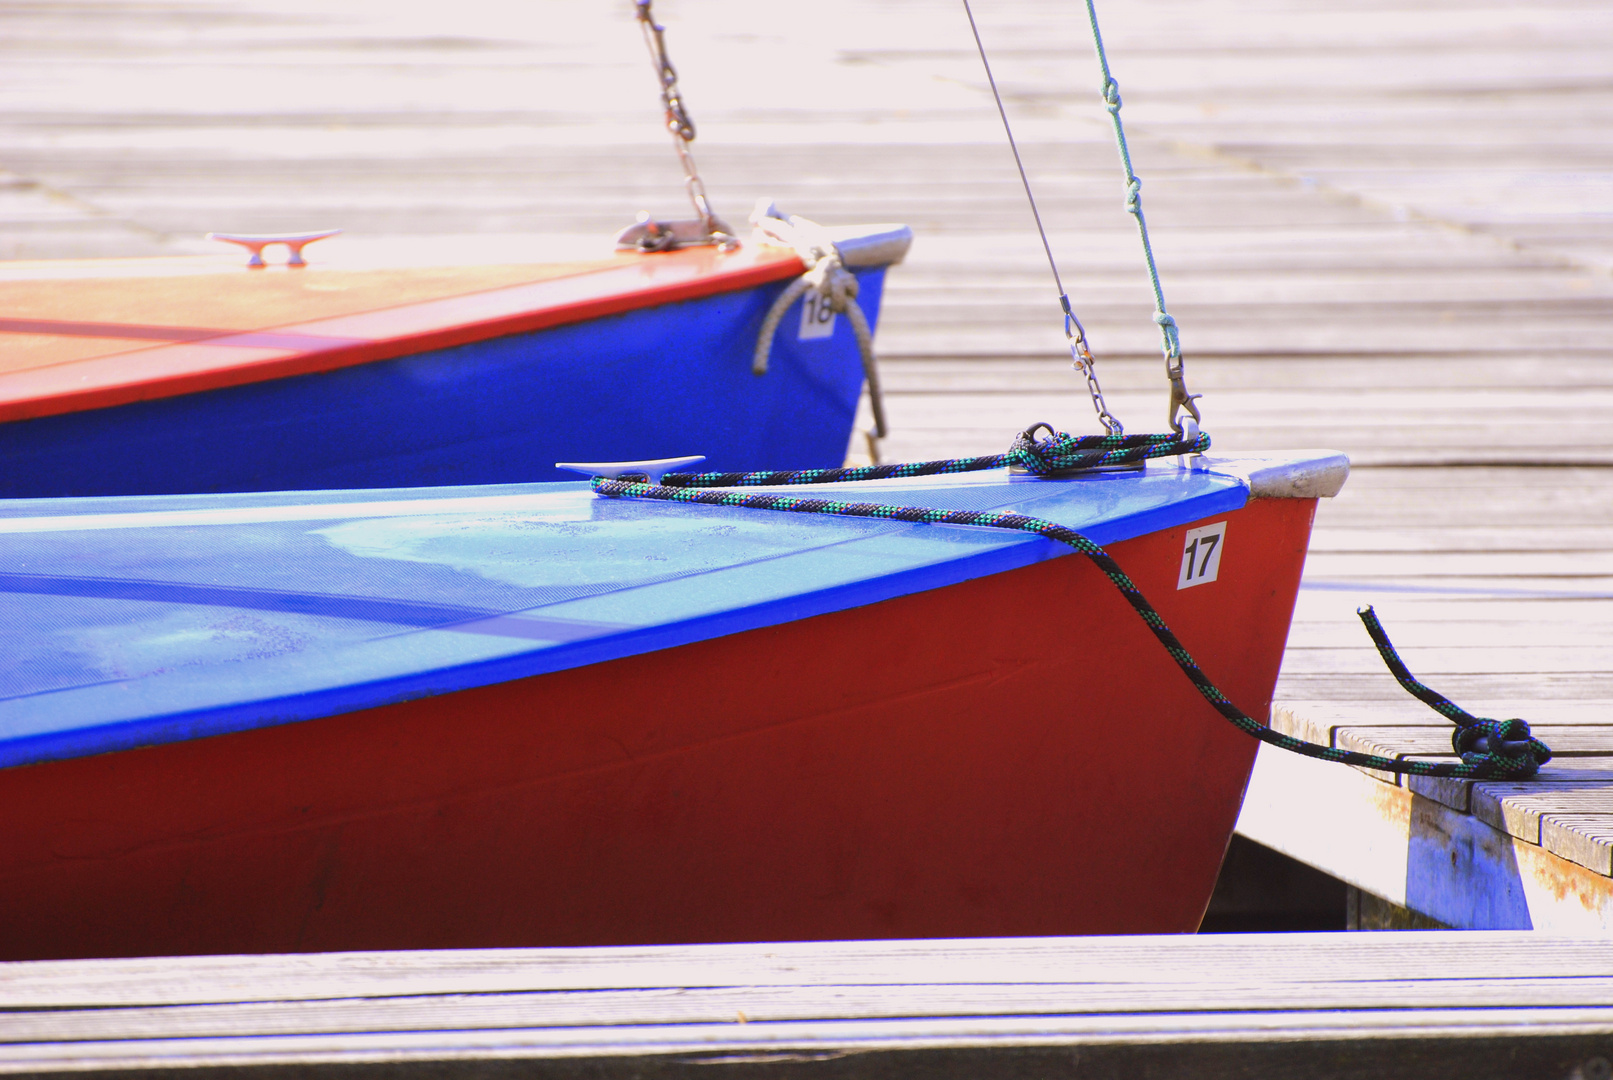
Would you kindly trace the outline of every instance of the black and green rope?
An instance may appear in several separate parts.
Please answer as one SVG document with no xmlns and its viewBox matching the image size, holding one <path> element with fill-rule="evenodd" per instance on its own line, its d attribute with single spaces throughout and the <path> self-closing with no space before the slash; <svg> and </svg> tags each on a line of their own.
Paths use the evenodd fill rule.
<svg viewBox="0 0 1613 1080">
<path fill-rule="evenodd" d="M 1358 613 L 1387 667 L 1405 689 L 1455 725 L 1452 735 L 1453 749 L 1465 762 L 1494 759 L 1515 762 L 1520 770 L 1526 768 L 1526 763 L 1543 764 L 1552 756 L 1549 748 L 1541 741 L 1532 737 L 1528 723 L 1516 718 L 1500 721 L 1474 716 L 1419 681 L 1409 672 L 1388 638 L 1372 608 L 1368 606 Z M 1519 775 L 1533 776 L 1536 768 L 1528 768 Z"/>
<path fill-rule="evenodd" d="M 1039 423 L 1019 434 L 1008 452 L 1001 454 L 920 462 L 832 469 L 688 474 L 670 473 L 663 478 L 663 486 L 686 488 L 744 487 L 843 482 L 962 473 L 1012 466 L 1043 476 L 1061 472 L 1136 464 L 1151 458 L 1201 452 L 1210 446 L 1209 436 L 1200 433 L 1189 439 L 1175 434 L 1076 436 L 1058 432 L 1046 423 Z M 1045 427 L 1049 436 L 1036 440 L 1035 433 Z"/>
<path fill-rule="evenodd" d="M 601 496 L 922 523 L 982 526 L 1031 533 L 1062 543 L 1088 558 L 1117 588 L 1197 691 L 1225 718 L 1250 736 L 1279 748 L 1326 761 L 1413 775 L 1467 779 L 1515 779 L 1533 776 L 1552 754 L 1521 719 L 1495 721 L 1472 716 L 1413 678 L 1395 652 L 1370 607 L 1359 613 L 1389 668 L 1406 689 L 1457 725 L 1452 741 L 1461 764 L 1396 759 L 1319 745 L 1276 732 L 1242 711 L 1215 686 L 1135 584 L 1108 553 L 1073 529 L 1038 518 L 994 511 L 950 510 L 731 490 L 740 486 L 803 484 L 964 472 L 1015 464 L 1039 474 L 1096 466 L 1061 462 L 1082 461 L 1117 464 L 1208 448 L 1208 436 L 1185 440 L 1174 435 L 1073 437 L 1052 430 L 1046 439 L 1034 439 L 1041 423 L 1021 434 L 1008 454 L 901 465 L 791 472 L 668 474 L 661 485 L 634 479 L 593 479 L 592 489 Z"/>
</svg>

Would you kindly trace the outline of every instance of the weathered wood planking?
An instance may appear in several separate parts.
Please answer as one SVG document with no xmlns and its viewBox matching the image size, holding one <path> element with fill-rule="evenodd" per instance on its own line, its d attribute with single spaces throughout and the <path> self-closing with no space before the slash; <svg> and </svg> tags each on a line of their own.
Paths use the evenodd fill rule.
<svg viewBox="0 0 1613 1080">
<path fill-rule="evenodd" d="M 826 943 L 66 961 L 0 964 L 0 1073 L 16 1075 L 267 1076 L 660 1076 L 700 1064 L 733 1076 L 1133 1076 L 1161 1070 L 1204 1077 L 1351 1076 L 1594 1076 L 1613 1045 L 1613 941 L 1545 935 L 1432 933 L 1424 935 L 1289 935 Z"/>
<path fill-rule="evenodd" d="M 1479 977 L 1597 980 L 1613 977 L 1608 939 L 1499 933 L 1422 935 L 1400 940 L 1335 934 L 1239 936 L 1235 935 L 919 940 L 578 948 L 453 950 L 16 962 L 0 964 L 0 1018 L 19 1011 L 415 997 L 564 990 L 592 991 L 708 987 L 878 987 L 882 986 L 1163 985 L 1199 980 L 1225 986 L 1361 984 Z M 1578 1004 L 1613 1004 L 1596 998 Z"/>
<path fill-rule="evenodd" d="M 1613 663 L 1613 621 L 1608 618 L 1613 589 L 1597 565 L 1608 541 L 1613 489 L 1599 469 L 1425 469 L 1358 471 L 1345 495 L 1324 509 L 1280 685 L 1279 726 L 1312 741 L 1382 754 L 1452 760 L 1447 726 L 1399 690 L 1350 616 L 1355 603 L 1374 602 L 1413 672 L 1478 715 L 1527 717 L 1559 753 L 1534 782 L 1476 783 L 1373 773 L 1374 779 L 1327 776 L 1263 751 L 1239 830 L 1388 899 L 1455 926 L 1607 929 L 1613 925 Z"/>
<path fill-rule="evenodd" d="M 1382 672 L 1352 613 L 1373 601 L 1415 672 L 1477 713 L 1531 718 L 1572 751 L 1528 791 L 1556 815 L 1498 787 L 1426 780 L 1391 785 L 1350 772 L 1327 780 L 1263 753 L 1253 792 L 1289 790 L 1284 820 L 1250 832 L 1372 891 L 1455 924 L 1605 926 L 1609 817 L 1575 802 L 1607 789 L 1613 763 L 1596 754 L 1613 707 L 1613 425 L 1609 425 L 1613 241 L 1605 205 L 1613 171 L 1613 8 L 1571 0 L 1485 6 L 1438 0 L 1388 0 L 1363 11 L 1290 0 L 1260 6 L 1140 0 L 1101 9 L 1166 284 L 1210 428 L 1221 447 L 1337 446 L 1359 466 L 1342 498 L 1322 508 L 1280 690 L 1294 731 L 1406 753 L 1427 752 L 1429 714 Z M 145 254 L 197 250 L 202 231 L 346 226 L 348 250 L 384 260 L 456 249 L 487 262 L 540 255 L 539 235 L 559 233 L 567 254 L 591 249 L 640 207 L 680 214 L 682 199 L 628 5 L 478 1 L 404 11 L 354 0 L 195 0 L 172 8 L 50 0 L 4 11 L 6 63 L 0 66 L 0 255 Z M 957 5 L 831 0 L 811 12 L 723 0 L 663 0 L 660 9 L 701 139 L 695 148 L 719 210 L 737 219 L 758 193 L 825 221 L 904 219 L 919 231 L 912 259 L 890 279 L 881 334 L 895 459 L 991 451 L 1032 419 L 1090 431 L 1089 408 L 1061 353 L 1045 268 Z M 979 12 L 1075 302 L 1088 323 L 1112 406 L 1136 430 L 1156 429 L 1164 412 L 1154 331 L 1078 13 L 1061 0 L 1011 0 Z M 1494 881 L 1522 907 L 1477 896 Z"/>
</svg>

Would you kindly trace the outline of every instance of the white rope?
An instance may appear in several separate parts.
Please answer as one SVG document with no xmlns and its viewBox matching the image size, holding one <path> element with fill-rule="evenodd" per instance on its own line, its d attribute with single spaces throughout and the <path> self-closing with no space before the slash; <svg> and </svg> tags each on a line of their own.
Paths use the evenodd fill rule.
<svg viewBox="0 0 1613 1080">
<path fill-rule="evenodd" d="M 840 252 L 822 226 L 798 216 L 781 217 L 771 202 L 762 199 L 749 220 L 767 239 L 794 248 L 808 270 L 793 282 L 776 299 L 763 320 L 753 357 L 753 373 L 760 376 L 767 372 L 771 347 L 779 324 L 786 311 L 810 289 L 823 298 L 832 312 L 845 313 L 856 337 L 870 399 L 875 438 L 885 438 L 888 432 L 871 331 L 865 314 L 856 300 L 860 288 L 856 276 L 846 269 Z"/>
</svg>

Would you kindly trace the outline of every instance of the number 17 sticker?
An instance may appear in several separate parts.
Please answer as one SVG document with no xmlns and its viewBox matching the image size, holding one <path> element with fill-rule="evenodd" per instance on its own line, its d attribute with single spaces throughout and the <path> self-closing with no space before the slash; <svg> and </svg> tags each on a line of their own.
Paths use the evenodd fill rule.
<svg viewBox="0 0 1613 1080">
<path fill-rule="evenodd" d="M 1181 589 L 1215 581 L 1217 577 L 1222 553 L 1227 522 L 1224 521 L 1187 531 L 1177 589 Z"/>
</svg>

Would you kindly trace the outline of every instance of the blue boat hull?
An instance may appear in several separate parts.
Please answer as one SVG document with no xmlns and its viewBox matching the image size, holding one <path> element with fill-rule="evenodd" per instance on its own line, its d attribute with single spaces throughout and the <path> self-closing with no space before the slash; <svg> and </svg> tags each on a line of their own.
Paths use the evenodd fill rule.
<svg viewBox="0 0 1613 1080">
<path fill-rule="evenodd" d="M 762 318 L 786 283 L 776 283 L 435 351 L 322 372 L 0 425 L 0 498 L 484 484 L 564 479 L 556 460 L 639 460 L 704 453 L 714 470 L 837 467 L 845 457 L 864 375 L 848 320 L 839 319 L 831 338 L 798 341 L 799 304 L 781 321 L 766 376 L 752 375 L 751 358 Z M 878 316 L 884 269 L 859 269 L 860 302 L 872 322 Z"/>
</svg>

